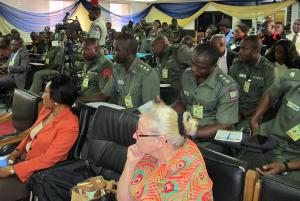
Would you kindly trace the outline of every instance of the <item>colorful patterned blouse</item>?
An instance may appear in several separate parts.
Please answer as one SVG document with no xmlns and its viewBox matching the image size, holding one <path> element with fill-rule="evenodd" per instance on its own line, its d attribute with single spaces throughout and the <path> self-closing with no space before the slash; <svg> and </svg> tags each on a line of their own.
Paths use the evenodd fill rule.
<svg viewBox="0 0 300 201">
<path fill-rule="evenodd" d="M 169 200 L 175 201 L 176 200 L 181 201 L 186 200 L 191 201 L 195 200 L 200 201 L 209 201 L 213 200 L 212 193 L 212 182 L 209 177 L 206 168 L 204 160 L 197 146 L 191 140 L 187 140 L 172 159 L 164 163 L 158 164 L 157 159 L 149 155 L 147 155 L 138 163 L 133 177 L 130 183 L 129 189 L 132 200 L 147 200 L 156 201 L 160 200 L 164 201 Z"/>
</svg>

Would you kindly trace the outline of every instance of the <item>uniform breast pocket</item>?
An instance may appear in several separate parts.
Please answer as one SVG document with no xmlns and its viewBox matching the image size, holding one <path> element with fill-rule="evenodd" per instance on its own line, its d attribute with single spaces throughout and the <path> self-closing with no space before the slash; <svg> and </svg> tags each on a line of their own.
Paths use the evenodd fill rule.
<svg viewBox="0 0 300 201">
<path fill-rule="evenodd" d="M 296 101 L 287 99 L 284 99 L 283 102 L 282 106 L 284 107 L 284 110 L 286 114 L 287 119 L 291 121 L 293 121 L 296 116 L 298 115 L 300 107 L 299 106 Z"/>
<path fill-rule="evenodd" d="M 254 97 L 261 96 L 263 92 L 264 85 L 264 83 L 265 85 L 264 80 L 258 79 L 252 79 L 250 83 L 250 88 L 249 92 L 250 96 Z"/>
</svg>

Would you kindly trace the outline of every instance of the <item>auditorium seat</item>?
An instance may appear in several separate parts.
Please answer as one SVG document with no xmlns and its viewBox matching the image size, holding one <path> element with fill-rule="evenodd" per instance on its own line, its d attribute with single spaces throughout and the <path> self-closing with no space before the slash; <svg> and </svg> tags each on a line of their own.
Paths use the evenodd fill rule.
<svg viewBox="0 0 300 201">
<path fill-rule="evenodd" d="M 42 98 L 26 90 L 22 89 L 18 89 L 16 88 L 14 92 L 12 104 L 12 110 L 11 115 L 7 115 L 0 119 L 0 122 L 11 121 L 13 126 L 16 131 L 15 133 L 8 133 L 5 135 L 0 136 L 0 155 L 5 155 L 9 153 L 14 150 L 17 145 L 25 136 L 22 132 L 26 130 L 31 127 L 36 120 L 38 115 L 38 111 L 39 103 Z"/>
<path fill-rule="evenodd" d="M 287 178 L 286 176 L 282 175 L 270 175 L 268 176 L 264 176 L 260 179 L 262 180 L 257 181 L 255 190 L 254 195 L 253 201 L 299 201 L 300 199 L 300 183 L 299 178 L 295 179 Z"/>
<path fill-rule="evenodd" d="M 48 188 L 47 186 L 38 185 L 44 180 L 49 181 L 44 185 L 49 185 L 48 183 L 52 179 L 51 174 L 56 174 L 63 175 L 64 177 L 63 181 L 54 180 L 57 185 L 63 185 L 63 189 L 59 193 L 62 200 L 70 200 L 70 195 L 69 190 L 70 188 L 83 180 L 85 176 L 92 176 L 87 169 L 91 167 L 93 176 L 98 175 L 102 175 L 105 179 L 109 180 L 113 179 L 118 180 L 123 170 L 126 161 L 127 151 L 127 147 L 136 142 L 135 141 L 132 136 L 135 131 L 138 120 L 138 116 L 123 110 L 118 110 L 104 106 L 100 106 L 95 112 L 88 108 L 83 108 L 80 117 L 83 118 L 87 118 L 85 123 L 81 124 L 81 129 L 79 138 L 76 143 L 73 152 L 75 159 L 63 162 L 49 169 L 36 173 L 31 177 L 30 181 L 33 185 L 32 191 L 36 199 L 39 192 L 43 191 L 43 187 Z M 76 166 L 81 161 L 85 164 L 94 164 L 92 165 L 87 165 L 79 170 L 83 172 L 78 173 L 78 178 L 63 172 L 68 167 Z"/>
<path fill-rule="evenodd" d="M 240 201 L 242 200 L 247 201 L 251 201 L 252 199 L 255 183 L 258 179 L 257 172 L 247 169 L 247 163 L 212 150 L 205 148 L 200 148 L 202 154 L 205 161 L 207 170 L 209 175 L 213 182 L 213 193 L 214 201 Z M 245 186 L 247 189 L 243 190 Z"/>
</svg>

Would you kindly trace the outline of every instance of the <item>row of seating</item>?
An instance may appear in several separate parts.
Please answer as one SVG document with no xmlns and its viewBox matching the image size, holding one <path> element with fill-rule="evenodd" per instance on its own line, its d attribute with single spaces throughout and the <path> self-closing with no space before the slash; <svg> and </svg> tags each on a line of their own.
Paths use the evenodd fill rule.
<svg viewBox="0 0 300 201">
<path fill-rule="evenodd" d="M 102 106 L 96 109 L 86 105 L 82 105 L 78 111 L 78 115 L 80 119 L 80 132 L 78 140 L 69 154 L 68 161 L 53 167 L 48 170 L 44 170 L 32 176 L 31 180 L 37 179 L 40 174 L 45 174 L 52 169 L 61 168 L 66 164 L 74 163 L 72 161 L 92 161 L 96 168 L 97 174 L 101 175 L 106 179 L 111 179 L 118 180 L 122 172 L 126 159 L 127 147 L 135 142 L 132 136 L 135 130 L 138 119 L 137 115 L 124 111 Z M 296 201 L 300 201 L 300 184 L 294 181 L 288 181 L 282 176 L 278 175 L 262 177 L 255 171 L 248 169 L 247 163 L 206 148 L 199 148 L 205 160 L 209 176 L 213 182 L 213 195 L 215 201 Z M 12 117 L 13 125 L 17 131 L 16 135 L 3 136 L 0 145 L 0 155 L 7 154 L 14 149 L 17 143 L 23 139 L 22 132 L 30 127 L 34 122 L 37 116 L 38 106 L 41 99 L 37 96 L 30 93 L 24 90 L 16 89 L 14 95 L 12 109 L 13 113 Z M 33 184 L 33 195 L 40 201 L 44 198 L 37 197 L 35 193 L 38 189 Z M 63 200 L 70 200 L 70 197 L 64 197 Z M 66 196 L 70 196 L 67 191 Z"/>
</svg>

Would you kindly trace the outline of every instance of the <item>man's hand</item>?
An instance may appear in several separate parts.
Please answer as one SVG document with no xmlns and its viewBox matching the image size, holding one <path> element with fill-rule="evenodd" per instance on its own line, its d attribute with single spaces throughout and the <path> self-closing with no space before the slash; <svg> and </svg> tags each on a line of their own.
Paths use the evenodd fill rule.
<svg viewBox="0 0 300 201">
<path fill-rule="evenodd" d="M 10 176 L 10 171 L 11 167 L 9 166 L 1 168 L 0 169 L 0 177 L 1 179 L 6 178 L 9 176 Z"/>
<path fill-rule="evenodd" d="M 281 162 L 277 162 L 273 163 L 265 165 L 261 168 L 256 168 L 257 171 L 261 174 L 265 176 L 265 175 L 278 174 L 279 174 L 285 171 L 285 165 Z"/>
<path fill-rule="evenodd" d="M 254 120 L 251 119 L 250 122 L 250 127 L 253 134 L 254 134 L 258 133 L 259 127 L 260 129 L 258 122 Z"/>
</svg>

